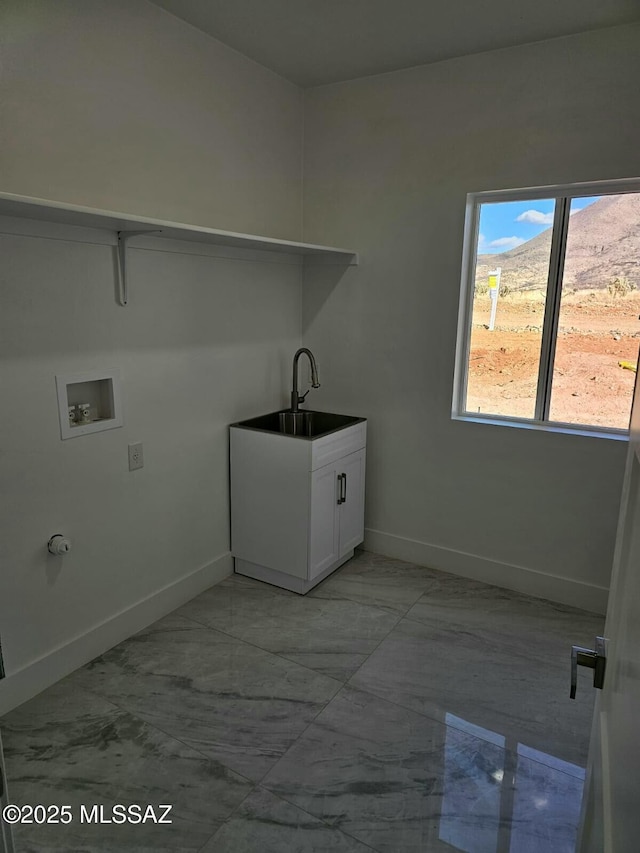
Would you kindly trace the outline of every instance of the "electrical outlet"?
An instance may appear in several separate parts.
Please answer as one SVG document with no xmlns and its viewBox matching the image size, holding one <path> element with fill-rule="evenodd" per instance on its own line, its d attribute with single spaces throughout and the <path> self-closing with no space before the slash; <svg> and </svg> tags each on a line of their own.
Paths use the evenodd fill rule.
<svg viewBox="0 0 640 853">
<path fill-rule="evenodd" d="M 128 445 L 128 454 L 129 470 L 132 471 L 142 468 L 144 464 L 143 451 L 143 446 L 142 441 L 138 443 Z"/>
</svg>

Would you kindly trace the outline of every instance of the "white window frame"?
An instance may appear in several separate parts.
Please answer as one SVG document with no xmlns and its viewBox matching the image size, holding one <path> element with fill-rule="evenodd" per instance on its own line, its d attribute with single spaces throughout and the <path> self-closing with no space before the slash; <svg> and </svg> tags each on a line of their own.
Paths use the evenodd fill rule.
<svg viewBox="0 0 640 853">
<path fill-rule="evenodd" d="M 628 441 L 629 430 L 552 421 L 548 419 L 562 285 L 562 280 L 571 201 L 575 198 L 640 192 L 640 177 L 606 181 L 469 193 L 466 202 L 460 297 L 455 364 L 452 418 L 456 420 L 601 437 Z M 533 201 L 537 199 L 556 200 L 550 255 L 546 305 L 543 326 L 536 401 L 535 417 L 531 419 L 487 413 L 472 413 L 465 409 L 469 362 L 480 210 L 481 205 L 490 202 Z"/>
</svg>

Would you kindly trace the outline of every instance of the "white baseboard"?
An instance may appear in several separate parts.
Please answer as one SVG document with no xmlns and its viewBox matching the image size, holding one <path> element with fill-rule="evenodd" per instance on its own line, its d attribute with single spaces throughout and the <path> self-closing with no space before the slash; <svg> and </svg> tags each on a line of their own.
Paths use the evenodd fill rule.
<svg viewBox="0 0 640 853">
<path fill-rule="evenodd" d="M 553 601 L 570 605 L 597 613 L 605 614 L 609 592 L 607 588 L 506 563 L 471 554 L 402 537 L 376 530 L 366 529 L 363 548 L 368 551 L 436 569 Z"/>
<path fill-rule="evenodd" d="M 0 682 L 0 716 L 6 713 L 34 696 L 91 660 L 169 613 L 233 573 L 233 560 L 230 553 L 225 553 L 212 562 L 165 587 L 115 615 L 84 634 L 57 648 L 14 673 L 9 673 Z"/>
</svg>

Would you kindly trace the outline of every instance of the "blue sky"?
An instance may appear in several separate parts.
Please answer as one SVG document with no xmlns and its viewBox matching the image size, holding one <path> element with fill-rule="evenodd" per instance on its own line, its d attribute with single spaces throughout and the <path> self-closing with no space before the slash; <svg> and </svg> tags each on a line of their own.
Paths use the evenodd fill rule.
<svg viewBox="0 0 640 853">
<path fill-rule="evenodd" d="M 481 208 L 478 249 L 478 254 L 495 254 L 507 251 L 516 247 L 551 227 L 553 220 L 555 201 L 551 199 L 492 203 L 483 204 Z M 596 201 L 599 197 L 573 199 L 571 206 L 572 214 Z"/>
</svg>

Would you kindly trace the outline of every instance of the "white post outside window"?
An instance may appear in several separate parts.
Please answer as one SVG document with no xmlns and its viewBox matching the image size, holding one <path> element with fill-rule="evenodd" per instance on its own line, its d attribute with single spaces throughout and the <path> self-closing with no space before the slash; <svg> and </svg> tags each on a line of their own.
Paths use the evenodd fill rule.
<svg viewBox="0 0 640 853">
<path fill-rule="evenodd" d="M 500 288 L 501 267 L 497 267 L 493 270 L 489 271 L 488 278 L 488 288 L 491 301 L 491 309 L 489 326 L 489 330 L 494 330 L 499 292 Z"/>
</svg>

